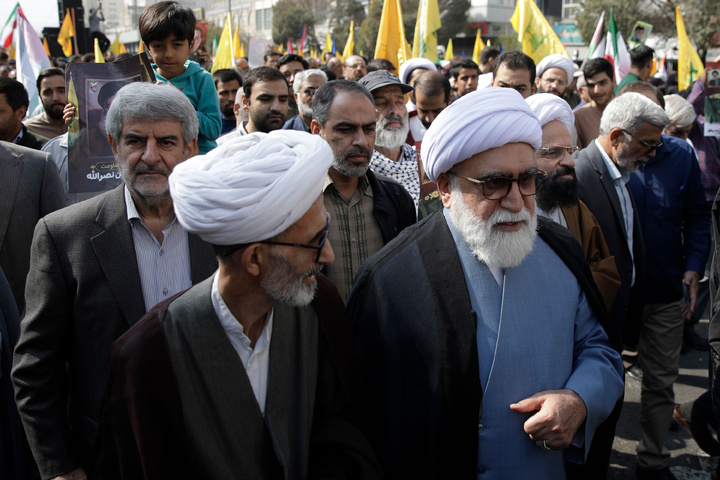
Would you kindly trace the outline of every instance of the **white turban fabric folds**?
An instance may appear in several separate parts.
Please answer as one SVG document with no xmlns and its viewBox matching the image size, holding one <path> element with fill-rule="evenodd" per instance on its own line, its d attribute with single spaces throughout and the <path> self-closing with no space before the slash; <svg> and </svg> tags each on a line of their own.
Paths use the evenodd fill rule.
<svg viewBox="0 0 720 480">
<path fill-rule="evenodd" d="M 409 82 L 412 72 L 418 68 L 433 71 L 437 71 L 437 67 L 435 65 L 431 60 L 424 58 L 411 58 L 402 63 L 399 69 L 399 77 L 402 83 L 409 84 Z"/>
<path fill-rule="evenodd" d="M 536 73 L 537 77 L 542 77 L 542 75 L 548 68 L 559 68 L 565 71 L 567 77 L 566 81 L 568 84 L 572 82 L 574 74 L 574 64 L 572 60 L 566 56 L 561 54 L 551 54 L 542 59 L 538 64 L 536 68 Z"/>
<path fill-rule="evenodd" d="M 438 115 L 424 136 L 421 153 L 424 169 L 431 181 L 436 182 L 439 175 L 448 171 L 455 165 L 479 153 L 511 143 L 528 143 L 535 151 L 541 146 L 542 132 L 537 119 L 522 96 L 515 89 L 490 87 L 466 95 L 455 101 Z"/>
<path fill-rule="evenodd" d="M 572 133 L 575 119 L 572 110 L 567 102 L 563 99 L 553 94 L 542 93 L 533 95 L 525 99 L 540 123 L 541 127 L 554 120 L 561 122 L 567 129 L 569 133 Z"/>
<path fill-rule="evenodd" d="M 205 155 L 193 157 L 175 167 L 168 180 L 176 217 L 183 227 L 212 244 L 229 245 L 250 243 L 270 238 L 284 231 L 304 215 L 322 192 L 328 169 L 332 165 L 333 155 L 328 143 L 320 137 L 297 131 L 280 130 L 269 133 L 256 133 L 236 137 Z"/>
</svg>

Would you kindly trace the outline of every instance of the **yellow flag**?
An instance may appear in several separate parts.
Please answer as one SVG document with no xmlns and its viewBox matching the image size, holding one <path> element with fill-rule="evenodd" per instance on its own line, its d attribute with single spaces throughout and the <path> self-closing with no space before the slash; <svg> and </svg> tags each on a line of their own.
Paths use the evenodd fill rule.
<svg viewBox="0 0 720 480">
<path fill-rule="evenodd" d="M 99 45 L 99 39 L 95 37 L 94 42 L 94 47 L 95 63 L 105 63 L 104 59 L 103 54 Z"/>
<path fill-rule="evenodd" d="M 237 55 L 238 58 L 245 57 L 246 55 L 244 45 L 243 43 L 240 43 L 239 49 Z"/>
<path fill-rule="evenodd" d="M 321 59 L 324 63 L 324 57 L 326 53 L 331 52 L 332 52 L 332 38 L 330 34 L 330 32 L 329 31 L 326 35 L 326 39 L 324 47 L 320 55 Z"/>
<path fill-rule="evenodd" d="M 413 57 L 422 57 L 437 63 L 437 31 L 441 26 L 440 15 L 437 0 L 420 0 L 418 7 L 418 12 L 414 36 L 414 40 L 412 53 Z"/>
<path fill-rule="evenodd" d="M 47 40 L 44 36 L 43 39 L 43 46 L 48 56 L 50 56 L 50 54 L 49 47 L 47 43 Z"/>
<path fill-rule="evenodd" d="M 560 41 L 557 35 L 533 0 L 518 0 L 515 10 L 510 20 L 513 27 L 518 34 L 518 40 L 522 45 L 522 51 L 527 55 L 533 59 L 536 64 L 550 54 L 562 54 L 569 57 L 565 48 Z"/>
<path fill-rule="evenodd" d="M 74 31 L 71 16 L 68 9 L 66 9 L 66 14 L 63 20 L 62 24 L 58 33 L 57 42 L 61 45 L 63 53 L 66 57 L 72 56 L 73 52 L 73 48 L 72 37 L 74 37 Z"/>
<path fill-rule="evenodd" d="M 450 60 L 455 57 L 454 56 L 454 55 L 452 39 L 451 37 L 448 41 L 447 48 L 446 46 L 445 60 Z"/>
<path fill-rule="evenodd" d="M 235 57 L 239 57 L 239 53 L 241 49 L 241 44 L 239 34 L 239 29 L 237 24 L 236 23 L 236 28 L 234 33 L 233 36 L 233 52 L 235 56 Z"/>
<path fill-rule="evenodd" d="M 406 60 L 410 58 L 411 52 L 405 36 L 401 5 L 399 0 L 387 0 L 384 2 L 375 51 L 374 58 L 383 58 L 393 63 L 398 68 Z"/>
<path fill-rule="evenodd" d="M 698 54 L 687 35 L 685 28 L 684 22 L 679 5 L 676 9 L 676 21 L 678 41 L 678 88 L 681 91 L 687 88 L 703 74 L 704 68 L 701 60 Z"/>
<path fill-rule="evenodd" d="M 120 46 L 119 53 L 127 53 L 126 47 L 124 43 L 121 43 Z"/>
<path fill-rule="evenodd" d="M 349 34 L 342 56 L 345 60 L 354 53 L 354 22 L 352 19 L 351 22 Z"/>
<path fill-rule="evenodd" d="M 478 29 L 476 35 L 473 52 L 472 59 L 476 64 L 480 65 L 480 52 L 486 47 L 481 37 L 480 29 Z"/>
<path fill-rule="evenodd" d="M 141 39 L 139 43 L 138 54 L 145 52 L 144 43 Z"/>
<path fill-rule="evenodd" d="M 230 15 L 228 12 L 225 24 L 221 34 L 213 63 L 211 69 L 211 73 L 215 73 L 216 70 L 230 68 L 234 66 L 232 32 Z"/>
<path fill-rule="evenodd" d="M 282 44 L 280 44 L 278 49 L 278 53 L 282 56 L 284 51 L 284 45 Z"/>
<path fill-rule="evenodd" d="M 110 46 L 109 49 L 114 55 L 116 55 L 120 53 L 120 48 L 119 33 L 118 33 L 113 41 Z"/>
</svg>

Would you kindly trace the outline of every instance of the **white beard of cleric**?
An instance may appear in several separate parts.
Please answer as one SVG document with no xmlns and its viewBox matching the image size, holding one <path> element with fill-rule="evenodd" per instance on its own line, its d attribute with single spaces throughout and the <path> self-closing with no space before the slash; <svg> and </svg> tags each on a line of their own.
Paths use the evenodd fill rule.
<svg viewBox="0 0 720 480">
<path fill-rule="evenodd" d="M 452 207 L 448 210 L 453 224 L 463 236 L 475 256 L 481 261 L 492 267 L 508 268 L 518 266 L 531 251 L 536 237 L 537 217 L 524 207 L 520 213 L 514 213 L 502 208 L 495 211 L 486 222 L 474 214 L 464 201 L 457 181 L 453 182 L 451 194 Z M 523 221 L 524 225 L 520 230 L 512 232 L 498 230 L 492 227 L 499 223 Z"/>
</svg>

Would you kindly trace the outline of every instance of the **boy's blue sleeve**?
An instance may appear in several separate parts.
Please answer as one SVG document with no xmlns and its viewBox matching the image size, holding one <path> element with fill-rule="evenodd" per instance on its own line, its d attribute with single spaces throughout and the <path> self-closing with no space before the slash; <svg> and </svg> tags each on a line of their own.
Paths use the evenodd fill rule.
<svg viewBox="0 0 720 480">
<path fill-rule="evenodd" d="M 199 135 L 198 142 L 201 147 L 205 145 L 209 146 L 208 151 L 217 146 L 215 140 L 220 136 L 221 130 L 221 118 L 217 93 L 212 76 L 209 72 L 205 71 L 204 74 L 200 75 L 199 82 L 196 86 L 196 92 L 198 97 L 196 109 L 199 122 Z"/>
</svg>

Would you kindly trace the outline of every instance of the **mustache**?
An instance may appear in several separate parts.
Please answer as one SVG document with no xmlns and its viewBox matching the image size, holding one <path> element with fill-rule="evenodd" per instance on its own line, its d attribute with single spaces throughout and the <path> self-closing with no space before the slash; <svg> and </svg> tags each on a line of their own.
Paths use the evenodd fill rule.
<svg viewBox="0 0 720 480">
<path fill-rule="evenodd" d="M 400 122 L 402 128 L 405 124 L 405 119 L 403 116 L 397 115 L 390 115 L 386 117 L 385 117 L 380 124 L 380 127 L 383 128 L 387 127 L 388 124 L 392 122 Z"/>
<path fill-rule="evenodd" d="M 564 175 L 570 175 L 575 176 L 575 169 L 574 167 L 566 166 L 560 166 L 551 176 L 557 178 Z"/>
<path fill-rule="evenodd" d="M 167 176 L 170 174 L 170 170 L 163 166 L 158 165 L 154 165 L 150 166 L 143 163 L 138 163 L 134 170 L 134 174 L 145 173 L 158 173 Z"/>
<path fill-rule="evenodd" d="M 524 208 L 518 213 L 502 208 L 495 211 L 488 220 L 488 224 L 492 226 L 501 223 L 527 222 L 531 222 L 531 215 L 528 209 Z"/>
<path fill-rule="evenodd" d="M 371 154 L 370 150 L 364 147 L 353 147 L 345 153 L 345 158 L 346 158 L 360 154 L 362 154 L 369 158 Z"/>
</svg>

